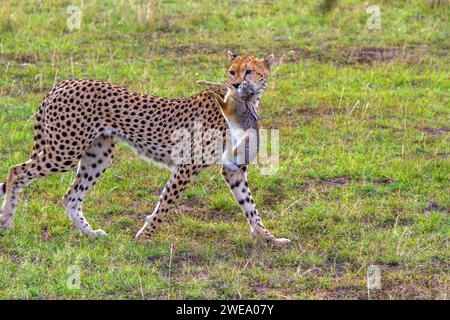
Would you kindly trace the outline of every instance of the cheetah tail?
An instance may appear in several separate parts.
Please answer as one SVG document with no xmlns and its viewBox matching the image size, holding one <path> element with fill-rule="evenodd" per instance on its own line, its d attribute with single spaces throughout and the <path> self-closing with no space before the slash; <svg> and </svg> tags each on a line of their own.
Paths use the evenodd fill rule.
<svg viewBox="0 0 450 320">
<path fill-rule="evenodd" d="M 218 102 L 222 109 L 226 109 L 227 108 L 227 104 L 226 103 L 222 97 L 216 93 L 212 91 L 209 91 L 207 92 L 210 97 L 215 98 L 217 102 Z"/>
<path fill-rule="evenodd" d="M 0 200 L 3 199 L 4 196 L 6 192 L 6 183 L 0 183 Z"/>
<path fill-rule="evenodd" d="M 45 138 L 45 109 L 46 105 L 45 100 L 45 98 L 41 105 L 39 111 L 36 116 L 36 118 L 34 130 L 34 147 L 32 153 L 31 159 L 33 159 L 37 158 L 38 154 L 42 151 L 44 150 L 46 141 Z"/>
<path fill-rule="evenodd" d="M 224 90 L 226 91 L 229 87 L 227 84 L 215 83 L 203 80 L 198 80 L 197 83 L 198 84 L 210 90 L 214 90 L 215 89 L 220 91 Z"/>
</svg>

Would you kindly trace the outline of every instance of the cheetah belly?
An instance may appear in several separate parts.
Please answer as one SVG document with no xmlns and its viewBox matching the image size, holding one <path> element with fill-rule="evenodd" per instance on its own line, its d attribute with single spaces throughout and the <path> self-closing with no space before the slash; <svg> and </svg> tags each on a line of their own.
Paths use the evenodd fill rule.
<svg viewBox="0 0 450 320">
<path fill-rule="evenodd" d="M 116 135 L 121 143 L 125 144 L 133 150 L 138 156 L 147 161 L 151 163 L 156 164 L 169 169 L 174 169 L 175 165 L 170 155 L 170 149 L 168 155 L 163 155 L 159 154 L 153 150 L 152 151 L 152 146 L 158 147 L 157 145 L 152 143 L 147 147 L 138 144 L 134 142 L 127 138 Z"/>
</svg>

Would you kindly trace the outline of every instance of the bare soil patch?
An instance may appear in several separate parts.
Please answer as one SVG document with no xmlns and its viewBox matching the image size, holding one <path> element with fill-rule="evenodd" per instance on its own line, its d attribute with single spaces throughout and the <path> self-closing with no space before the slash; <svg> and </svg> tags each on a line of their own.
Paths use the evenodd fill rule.
<svg viewBox="0 0 450 320">
<path fill-rule="evenodd" d="M 52 236 L 50 232 L 49 231 L 47 226 L 43 226 L 41 229 L 41 239 L 46 242 L 52 240 Z"/>
<path fill-rule="evenodd" d="M 177 252 L 174 249 L 174 253 L 172 257 L 172 261 L 170 261 L 170 257 L 169 253 L 165 254 L 160 254 L 148 257 L 147 260 L 149 263 L 162 262 L 168 265 L 172 262 L 172 266 L 180 267 L 181 265 L 186 263 L 189 264 L 202 265 L 206 260 L 201 256 L 191 251 L 187 251 Z"/>
<path fill-rule="evenodd" d="M 370 64 L 376 62 L 391 62 L 401 60 L 410 61 L 414 61 L 418 60 L 421 56 L 429 50 L 428 46 L 425 45 L 417 47 L 409 46 L 376 47 L 360 48 L 344 50 L 343 55 L 344 63 L 351 64 L 357 63 L 360 64 Z"/>
<path fill-rule="evenodd" d="M 424 270 L 410 270 L 402 268 L 400 264 L 388 264 L 384 265 L 379 265 L 381 272 L 381 289 L 372 289 L 368 295 L 366 284 L 366 280 L 358 276 L 355 280 L 360 279 L 361 285 L 338 286 L 325 295 L 325 299 L 356 299 L 360 300 L 373 299 L 391 299 L 394 297 L 405 299 L 443 299 L 443 292 L 446 292 L 445 283 L 439 280 L 437 276 L 429 273 Z"/>
<path fill-rule="evenodd" d="M 143 223 L 144 218 L 151 214 L 151 212 L 149 211 L 142 211 L 138 210 L 137 212 L 131 211 L 122 211 L 116 210 L 118 211 L 110 211 L 106 213 L 106 217 L 105 221 L 107 225 L 113 225 L 117 223 L 118 219 L 125 217 L 129 218 L 136 223 L 140 223 L 139 224 Z"/>
<path fill-rule="evenodd" d="M 296 187 L 301 191 L 307 191 L 311 189 L 326 189 L 330 187 L 340 187 L 348 185 L 352 183 L 352 177 L 343 176 L 341 177 L 337 177 L 326 179 L 317 179 L 305 178 L 304 182 L 302 182 Z"/>
<path fill-rule="evenodd" d="M 449 208 L 446 207 L 434 201 L 430 200 L 428 201 L 427 202 L 427 206 L 425 209 L 425 211 L 429 212 L 433 211 L 448 212 L 446 213 L 450 212 Z"/>
<path fill-rule="evenodd" d="M 222 47 L 209 43 L 198 43 L 194 45 L 182 45 L 171 47 L 151 47 L 150 51 L 148 55 L 149 57 L 153 55 L 164 55 L 173 54 L 177 56 L 180 56 L 196 54 L 222 54 L 226 52 L 227 48 Z"/>
<path fill-rule="evenodd" d="M 295 63 L 302 60 L 312 60 L 324 63 L 331 63 L 339 65 L 371 64 L 376 63 L 385 63 L 397 61 L 416 62 L 429 52 L 429 46 L 425 45 L 412 46 L 386 46 L 372 47 L 350 48 L 335 48 L 329 47 L 312 49 L 296 47 L 292 48 L 286 47 L 273 48 L 278 63 Z M 201 54 L 222 54 L 230 48 L 206 42 L 202 42 L 194 45 L 182 45 L 170 47 L 152 47 L 148 55 L 162 55 L 173 54 L 177 56 Z M 249 48 L 247 52 L 266 52 L 267 48 Z M 243 51 L 238 48 L 234 50 L 239 53 Z"/>
<path fill-rule="evenodd" d="M 173 263 L 178 264 L 182 264 L 186 263 L 191 264 L 203 264 L 205 260 L 204 259 L 203 257 L 193 252 L 189 251 L 185 251 L 177 254 L 173 257 Z"/>
<path fill-rule="evenodd" d="M 444 159 L 448 159 L 450 156 L 450 154 L 449 153 L 445 153 L 429 154 L 430 153 L 426 154 L 426 158 L 429 159 L 435 158 Z"/>
<path fill-rule="evenodd" d="M 375 184 L 376 185 L 388 185 L 395 182 L 396 181 L 390 178 L 383 178 L 381 179 L 376 179 L 371 182 Z"/>
</svg>

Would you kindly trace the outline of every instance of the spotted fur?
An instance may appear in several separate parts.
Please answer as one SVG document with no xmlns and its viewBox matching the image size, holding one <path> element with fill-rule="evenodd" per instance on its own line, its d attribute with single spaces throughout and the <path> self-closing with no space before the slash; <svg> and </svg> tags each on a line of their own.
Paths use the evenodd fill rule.
<svg viewBox="0 0 450 320">
<path fill-rule="evenodd" d="M 5 183 L 0 184 L 0 199 L 3 198 L 3 204 L 0 210 L 0 226 L 7 229 L 11 226 L 17 203 L 19 192 L 34 179 L 78 168 L 75 180 L 63 199 L 63 204 L 72 223 L 83 235 L 94 236 L 107 235 L 103 230 L 93 230 L 83 214 L 82 205 L 87 193 L 98 180 L 111 162 L 116 138 L 132 146 L 138 154 L 155 162 L 163 164 L 172 169 L 173 174 L 164 188 L 154 212 L 147 217 L 144 225 L 136 236 L 136 240 L 146 240 L 155 232 L 191 180 L 202 170 L 212 164 L 199 162 L 175 163 L 171 154 L 176 145 L 171 136 L 174 131 L 182 129 L 194 133 L 196 122 L 202 122 L 204 132 L 209 129 L 219 130 L 225 140 L 227 129 L 226 123 L 215 100 L 205 91 L 185 99 L 165 98 L 133 92 L 125 88 L 101 81 L 72 79 L 57 84 L 45 97 L 35 118 L 34 148 L 29 161 L 11 167 Z M 275 239 L 263 225 L 250 193 L 245 172 L 247 166 L 240 166 L 237 170 L 223 169 L 223 175 L 237 201 L 246 215 L 253 235 L 277 244 L 287 243 L 288 239 Z M 236 84 L 239 79 L 241 70 L 254 69 L 255 83 L 260 90 L 255 98 L 257 102 L 265 88 L 270 67 L 265 60 L 249 57 L 232 56 L 230 70 L 236 70 L 236 77 L 229 78 L 230 83 Z M 214 148 L 206 142 L 202 146 L 207 154 L 213 154 Z M 218 90 L 217 93 L 223 97 L 226 92 Z M 247 81 L 254 81 L 247 73 Z M 265 71 L 265 77 L 260 75 Z"/>
</svg>

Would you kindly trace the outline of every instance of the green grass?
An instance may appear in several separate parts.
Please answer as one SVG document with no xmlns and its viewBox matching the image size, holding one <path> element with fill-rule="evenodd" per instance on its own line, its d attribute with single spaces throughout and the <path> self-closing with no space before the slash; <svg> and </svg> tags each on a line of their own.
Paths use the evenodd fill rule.
<svg viewBox="0 0 450 320">
<path fill-rule="evenodd" d="M 280 165 L 277 174 L 263 177 L 256 166 L 249 170 L 250 187 L 267 227 L 276 235 L 292 239 L 291 248 L 277 249 L 251 239 L 244 215 L 232 198 L 216 167 L 204 171 L 191 186 L 149 244 L 134 244 L 132 238 L 153 208 L 170 173 L 137 158 L 128 148 L 121 146 L 116 150 L 116 160 L 89 195 L 83 208 L 90 223 L 107 231 L 110 237 L 96 240 L 81 237 L 66 218 L 60 199 L 69 187 L 75 173 L 57 175 L 34 182 L 22 194 L 12 230 L 0 232 L 0 298 L 162 299 L 173 298 L 238 299 L 242 298 L 321 299 L 347 298 L 352 299 L 448 299 L 449 286 L 449 114 L 449 6 L 433 8 L 425 1 L 377 1 L 381 9 L 381 30 L 366 30 L 367 2 L 341 1 L 328 13 L 320 11 L 317 1 L 253 1 L 151 2 L 149 20 L 137 19 L 139 1 L 84 1 L 81 30 L 67 30 L 65 8 L 79 1 L 2 1 L 0 12 L 0 182 L 5 180 L 9 166 L 25 161 L 31 150 L 33 115 L 43 97 L 56 81 L 73 77 L 104 79 L 138 91 L 165 96 L 188 96 L 200 90 L 194 79 L 222 80 L 227 66 L 226 49 L 263 56 L 273 52 L 278 62 L 260 109 L 263 127 L 280 128 Z M 380 267 L 382 289 L 367 291 L 367 269 L 371 264 Z M 81 289 L 72 289 L 67 284 L 69 266 L 79 266 L 81 274 Z M 429 200 L 439 205 L 430 209 Z"/>
</svg>

